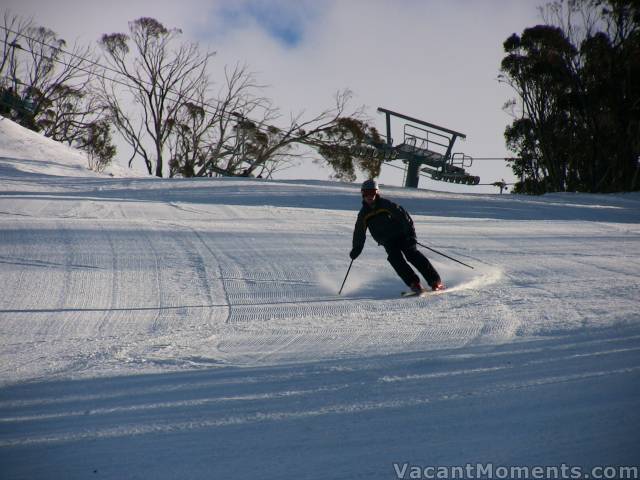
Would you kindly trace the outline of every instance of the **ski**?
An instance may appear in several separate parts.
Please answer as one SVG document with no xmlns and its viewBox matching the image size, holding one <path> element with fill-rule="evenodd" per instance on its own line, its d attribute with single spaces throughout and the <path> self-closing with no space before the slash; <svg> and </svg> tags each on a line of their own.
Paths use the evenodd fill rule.
<svg viewBox="0 0 640 480">
<path fill-rule="evenodd" d="M 431 288 L 424 288 L 421 290 L 417 292 L 412 290 L 406 291 L 401 292 L 401 296 L 404 297 L 415 297 L 413 296 L 423 297 L 434 294 L 437 294 L 442 292 L 445 291 L 445 287 L 443 287 L 436 290 L 432 290 Z"/>
<path fill-rule="evenodd" d="M 422 289 L 421 291 L 417 292 L 412 290 L 406 291 L 401 292 L 401 296 L 404 297 L 410 297 L 417 296 L 422 297 L 426 296 L 435 292 L 430 289 Z"/>
</svg>

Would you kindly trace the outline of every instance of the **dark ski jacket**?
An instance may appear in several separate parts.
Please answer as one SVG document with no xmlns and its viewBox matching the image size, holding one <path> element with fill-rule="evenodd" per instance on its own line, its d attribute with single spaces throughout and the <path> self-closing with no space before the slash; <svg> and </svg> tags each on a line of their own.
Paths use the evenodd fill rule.
<svg viewBox="0 0 640 480">
<path fill-rule="evenodd" d="M 351 258 L 356 258 L 361 252 L 364 247 L 367 227 L 373 238 L 378 244 L 386 246 L 395 242 L 402 238 L 411 239 L 415 241 L 416 235 L 413 222 L 409 214 L 399 205 L 378 195 L 372 207 L 370 207 L 363 199 L 363 205 L 358 215 L 353 234 L 353 248 L 350 254 Z"/>
</svg>

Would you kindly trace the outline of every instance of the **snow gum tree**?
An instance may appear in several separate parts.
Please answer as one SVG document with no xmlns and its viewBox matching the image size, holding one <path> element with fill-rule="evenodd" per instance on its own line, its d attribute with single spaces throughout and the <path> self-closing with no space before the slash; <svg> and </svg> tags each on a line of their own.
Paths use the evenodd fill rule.
<svg viewBox="0 0 640 480">
<path fill-rule="evenodd" d="M 101 83 L 102 98 L 110 110 L 115 127 L 132 149 L 129 166 L 137 156 L 142 158 L 149 173 L 162 178 L 164 172 L 165 156 L 168 146 L 168 142 L 178 118 L 180 110 L 190 99 L 192 92 L 202 91 L 203 83 L 207 82 L 207 64 L 213 53 L 200 53 L 197 44 L 187 43 L 178 44 L 178 39 L 182 32 L 178 29 L 169 29 L 153 18 L 143 17 L 129 23 L 129 34 L 115 33 L 103 35 L 99 42 L 109 66 Z M 107 80 L 115 71 L 118 77 L 112 81 Z"/>
<path fill-rule="evenodd" d="M 193 91 L 190 100 L 184 103 L 177 112 L 170 142 L 170 176 L 208 176 L 214 173 L 222 175 L 235 175 L 249 167 L 243 165 L 247 159 L 244 132 L 241 128 L 245 117 L 261 118 L 261 123 L 265 123 L 272 119 L 273 110 L 268 99 L 258 93 L 264 87 L 258 84 L 246 65 L 236 64 L 234 68 L 224 67 L 224 81 L 219 90 L 217 98 L 207 97 L 208 84 L 202 83 L 197 90 Z M 272 157 L 266 161 L 272 167 L 277 160 Z"/>
<path fill-rule="evenodd" d="M 511 161 L 513 172 L 522 179 L 514 187 L 514 192 L 537 193 L 560 191 L 612 192 L 640 189 L 640 65 L 640 2 L 636 0 L 563 0 L 550 3 L 542 12 L 546 24 L 525 29 L 521 35 L 514 34 L 504 42 L 505 55 L 501 65 L 501 79 L 515 90 L 517 98 L 505 105 L 513 112 L 515 119 L 505 130 L 506 145 L 520 157 Z"/>
<path fill-rule="evenodd" d="M 308 151 L 316 151 L 322 158 L 315 161 L 327 163 L 334 170 L 334 177 L 340 180 L 353 181 L 356 177 L 356 170 L 364 171 L 371 178 L 379 175 L 381 160 L 356 155 L 353 146 L 364 143 L 374 137 L 379 139 L 377 132 L 366 122 L 361 108 L 350 108 L 352 91 L 344 90 L 336 93 L 333 105 L 314 114 L 299 113 L 290 117 L 284 127 L 273 126 L 280 118 L 279 110 L 263 97 L 256 97 L 247 94 L 227 96 L 219 104 L 230 114 L 220 115 L 220 125 L 228 135 L 218 137 L 219 141 L 215 144 L 198 174 L 209 171 L 222 175 L 257 175 L 267 177 L 280 168 L 300 158 L 308 159 L 312 156 Z M 237 90 L 237 85 L 244 85 L 249 76 L 243 75 L 237 78 L 237 73 L 227 77 L 230 94 Z M 226 106 L 230 104 L 240 107 L 231 110 Z M 234 78 L 240 82 L 228 82 Z"/>
<path fill-rule="evenodd" d="M 310 116 L 297 115 L 292 117 L 287 128 L 277 128 L 263 124 L 257 125 L 252 122 L 245 122 L 241 126 L 247 147 L 248 173 L 252 173 L 258 168 L 266 165 L 268 159 L 278 155 L 292 155 L 291 151 L 299 147 L 310 147 L 319 153 L 323 161 L 333 169 L 335 179 L 353 182 L 356 178 L 356 170 L 362 171 L 370 178 L 376 177 L 380 174 L 381 160 L 355 154 L 353 147 L 374 139 L 380 139 L 377 131 L 366 122 L 362 108 L 350 108 L 350 101 L 353 95 L 350 90 L 336 92 L 333 106 Z"/>
</svg>

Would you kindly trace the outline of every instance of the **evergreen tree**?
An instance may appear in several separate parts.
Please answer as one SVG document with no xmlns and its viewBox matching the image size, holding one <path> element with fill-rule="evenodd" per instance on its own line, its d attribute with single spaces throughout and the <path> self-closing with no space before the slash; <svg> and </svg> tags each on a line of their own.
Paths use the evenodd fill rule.
<svg viewBox="0 0 640 480">
<path fill-rule="evenodd" d="M 501 64 L 502 79 L 514 88 L 519 98 L 507 104 L 511 107 L 520 107 L 513 122 L 505 131 L 507 146 L 519 156 L 510 161 L 513 171 L 521 180 L 514 186 L 513 192 L 540 193 L 551 191 L 573 191 L 604 192 L 638 190 L 640 186 L 639 170 L 640 142 L 640 3 L 636 0 L 590 0 L 583 2 L 564 0 L 549 5 L 548 10 L 556 14 L 557 25 L 540 25 L 525 29 L 521 36 L 514 34 L 503 43 L 506 55 Z M 575 18 L 580 19 L 581 24 L 575 25 Z"/>
</svg>

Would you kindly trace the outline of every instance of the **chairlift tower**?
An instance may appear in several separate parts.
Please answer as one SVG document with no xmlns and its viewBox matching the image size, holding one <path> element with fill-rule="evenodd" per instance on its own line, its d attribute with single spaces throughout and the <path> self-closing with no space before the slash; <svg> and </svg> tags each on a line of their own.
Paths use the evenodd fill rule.
<svg viewBox="0 0 640 480">
<path fill-rule="evenodd" d="M 407 164 L 405 187 L 412 188 L 418 188 L 421 173 L 426 174 L 435 180 L 470 185 L 477 185 L 480 181 L 480 177 L 468 174 L 465 169 L 473 164 L 473 158 L 462 153 L 453 153 L 454 144 L 458 138 L 465 139 L 466 135 L 462 133 L 380 107 L 377 111 L 385 114 L 386 124 L 386 151 L 393 151 L 392 159 L 399 159 Z M 394 146 L 392 133 L 391 122 L 392 117 L 404 121 L 402 143 Z"/>
</svg>

